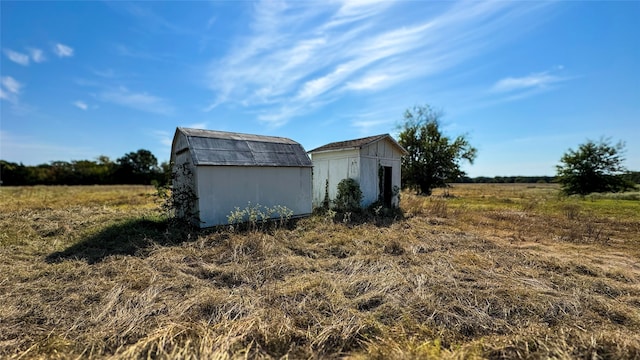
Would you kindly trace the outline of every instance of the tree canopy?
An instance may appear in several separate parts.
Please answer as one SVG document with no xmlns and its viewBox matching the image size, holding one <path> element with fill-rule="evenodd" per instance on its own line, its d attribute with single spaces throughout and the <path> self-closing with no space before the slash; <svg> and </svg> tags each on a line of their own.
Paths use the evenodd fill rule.
<svg viewBox="0 0 640 360">
<path fill-rule="evenodd" d="M 135 152 L 131 152 L 116 160 L 119 165 L 116 175 L 119 183 L 150 183 L 155 177 L 159 170 L 157 158 L 149 151 L 144 149 L 141 149 Z"/>
<path fill-rule="evenodd" d="M 610 139 L 601 139 L 598 143 L 590 140 L 580 145 L 577 150 L 569 149 L 560 160 L 561 164 L 556 166 L 557 170 L 557 178 L 562 187 L 563 192 L 570 195 L 575 194 L 585 195 L 596 192 L 614 192 L 623 191 L 634 186 L 624 175 L 627 171 L 623 165 L 625 144 L 621 142 L 612 144 Z"/>
<path fill-rule="evenodd" d="M 473 163 L 478 149 L 471 146 L 465 136 L 459 136 L 454 139 L 444 135 L 440 127 L 441 113 L 433 110 L 429 105 L 414 107 L 405 111 L 404 122 L 400 127 L 399 144 L 408 151 L 409 155 L 404 157 L 402 163 L 402 185 L 416 189 L 418 193 L 430 195 L 433 188 L 446 186 L 448 182 L 452 182 L 466 175 L 460 166 L 463 160 Z"/>
<path fill-rule="evenodd" d="M 158 166 L 157 159 L 150 151 L 142 149 L 135 152 L 131 152 L 113 162 L 109 157 L 103 155 L 94 160 L 53 161 L 47 164 L 31 166 L 0 160 L 0 185 L 82 185 L 105 184 L 149 184 L 153 182 L 165 183 L 169 181 L 171 170 L 169 164 L 165 162 Z"/>
</svg>

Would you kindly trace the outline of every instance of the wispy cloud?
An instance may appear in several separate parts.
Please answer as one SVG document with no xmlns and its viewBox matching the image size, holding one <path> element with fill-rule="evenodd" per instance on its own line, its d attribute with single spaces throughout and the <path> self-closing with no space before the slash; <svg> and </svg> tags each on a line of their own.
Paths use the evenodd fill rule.
<svg viewBox="0 0 640 360">
<path fill-rule="evenodd" d="M 173 134 L 165 130 L 153 130 L 151 133 L 161 144 L 167 147 L 168 147 L 172 146 L 173 138 Z"/>
<path fill-rule="evenodd" d="M 368 17 L 374 16 L 389 7 L 393 5 L 394 1 L 392 0 L 387 1 L 373 0 L 356 0 L 354 1 L 341 1 L 338 9 L 329 21 L 324 24 L 325 29 L 347 25 L 354 22 L 365 19 Z"/>
<path fill-rule="evenodd" d="M 120 43 L 114 45 L 115 50 L 118 55 L 131 58 L 138 59 L 158 61 L 169 61 L 174 57 L 170 54 L 164 53 L 154 53 L 136 49 L 130 47 Z"/>
<path fill-rule="evenodd" d="M 363 135 L 367 134 L 371 134 L 373 130 L 383 125 L 389 125 L 389 119 L 380 119 L 378 120 L 357 120 L 352 122 L 352 126 L 359 129 L 359 133 Z"/>
<path fill-rule="evenodd" d="M 387 81 L 389 80 L 390 76 L 385 74 L 380 73 L 378 74 L 372 74 L 368 76 L 358 79 L 354 81 L 351 81 L 346 84 L 346 88 L 352 90 L 373 90 L 378 88 Z"/>
<path fill-rule="evenodd" d="M 18 94 L 23 86 L 22 84 L 21 84 L 11 76 L 5 76 L 1 78 L 1 80 L 2 86 L 8 91 L 15 94 Z"/>
<path fill-rule="evenodd" d="M 73 102 L 73 105 L 82 110 L 86 110 L 85 111 L 88 109 L 88 105 L 85 102 L 81 101 L 77 101 Z"/>
<path fill-rule="evenodd" d="M 21 96 L 25 85 L 10 76 L 4 76 L 0 78 L 0 99 L 8 102 L 11 106 L 9 107 L 12 113 L 18 116 L 24 116 L 34 113 L 35 108 L 21 100 Z"/>
<path fill-rule="evenodd" d="M 66 57 L 72 57 L 74 54 L 74 49 L 67 45 L 60 43 L 56 43 L 53 48 L 53 50 L 56 55 L 61 58 Z"/>
<path fill-rule="evenodd" d="M 487 51 L 509 35 L 504 29 L 516 25 L 518 20 L 544 6 L 537 3 L 486 2 L 440 3 L 423 3 L 429 9 L 421 9 L 420 14 L 432 14 L 428 16 L 418 16 L 415 11 L 393 11 L 397 7 L 408 7 L 416 4 L 387 1 L 338 1 L 319 3 L 261 1 L 255 4 L 249 33 L 232 40 L 236 45 L 221 59 L 212 61 L 209 74 L 209 84 L 215 95 L 207 111 L 228 102 L 258 109 L 258 119 L 273 126 L 285 125 L 292 117 L 303 115 L 352 93 L 381 91 L 402 83 L 438 74 Z"/>
<path fill-rule="evenodd" d="M 164 115 L 170 115 L 174 113 L 174 109 L 165 99 L 143 92 L 132 92 L 123 86 L 117 89 L 106 90 L 98 94 L 97 98 L 102 101 L 108 102 L 146 112 Z"/>
<path fill-rule="evenodd" d="M 191 34 L 191 31 L 168 20 L 164 17 L 153 11 L 151 7 L 143 6 L 143 2 L 139 3 L 125 2 L 109 2 L 108 6 L 123 12 L 136 18 L 136 21 L 144 31 L 152 31 L 158 33 L 183 34 Z"/>
<path fill-rule="evenodd" d="M 398 114 L 395 114 L 393 110 L 388 108 L 378 109 L 371 109 L 367 108 L 353 113 L 343 114 L 344 119 L 349 121 L 351 127 L 357 129 L 358 134 L 364 136 L 368 134 L 387 132 L 389 128 L 394 127 Z"/>
<path fill-rule="evenodd" d="M 533 72 L 528 75 L 519 77 L 513 76 L 508 76 L 488 84 L 471 84 L 466 86 L 453 88 L 447 91 L 439 92 L 438 95 L 447 102 L 455 102 L 457 106 L 447 111 L 455 114 L 470 113 L 480 109 L 493 107 L 506 103 L 530 98 L 560 88 L 564 83 L 577 79 L 576 75 L 565 75 L 563 66 L 556 66 L 552 68 L 544 71 Z"/>
<path fill-rule="evenodd" d="M 566 80 L 567 79 L 548 73 L 550 72 L 540 72 L 521 77 L 506 77 L 496 82 L 491 89 L 494 92 L 509 92 L 544 88 L 556 83 L 558 83 Z"/>
<path fill-rule="evenodd" d="M 3 49 L 3 51 L 6 57 L 13 62 L 14 62 L 23 66 L 28 66 L 30 61 L 29 56 L 26 54 L 21 53 L 10 49 Z"/>
<path fill-rule="evenodd" d="M 117 74 L 116 73 L 113 69 L 107 68 L 109 69 L 101 70 L 97 70 L 93 69 L 92 72 L 96 75 L 100 77 L 110 79 L 115 78 Z"/>
<path fill-rule="evenodd" d="M 36 63 L 41 63 L 47 60 L 46 59 L 46 58 L 43 51 L 41 49 L 35 48 L 28 48 L 29 52 L 31 56 L 31 59 Z"/>
<path fill-rule="evenodd" d="M 18 105 L 19 101 L 18 95 L 20 94 L 23 85 L 16 80 L 10 76 L 5 76 L 1 78 L 0 99 L 5 100 L 14 105 Z"/>
<path fill-rule="evenodd" d="M 166 130 L 152 130 L 151 133 L 163 146 L 167 147 L 171 147 L 173 142 L 173 137 L 174 133 Z M 189 128 L 200 129 L 207 129 L 208 122 L 198 122 L 200 123 L 183 124 L 178 126 Z"/>
</svg>

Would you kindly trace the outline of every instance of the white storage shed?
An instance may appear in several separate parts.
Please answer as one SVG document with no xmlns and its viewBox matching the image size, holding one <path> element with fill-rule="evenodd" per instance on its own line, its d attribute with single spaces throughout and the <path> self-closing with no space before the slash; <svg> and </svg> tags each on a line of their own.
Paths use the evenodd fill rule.
<svg viewBox="0 0 640 360">
<path fill-rule="evenodd" d="M 327 191 L 330 200 L 335 200 L 337 193 L 337 186 L 340 181 L 346 178 L 351 178 L 357 181 L 363 194 L 362 206 L 366 207 L 379 199 L 387 206 L 399 206 L 398 192 L 401 187 L 401 158 L 409 153 L 388 134 L 384 134 L 363 138 L 331 143 L 309 151 L 314 166 L 313 179 L 313 206 L 318 207 L 322 205 Z"/>
<path fill-rule="evenodd" d="M 287 138 L 185 128 L 178 127 L 172 143 L 171 157 L 174 175 L 173 192 L 184 199 L 177 211 L 177 216 L 188 217 L 197 222 L 202 227 L 207 227 L 228 224 L 227 216 L 237 207 L 244 209 L 249 203 L 268 207 L 285 206 L 293 211 L 293 216 L 298 217 L 310 214 L 312 210 L 311 188 L 312 184 L 312 164 L 306 152 L 300 144 Z"/>
</svg>

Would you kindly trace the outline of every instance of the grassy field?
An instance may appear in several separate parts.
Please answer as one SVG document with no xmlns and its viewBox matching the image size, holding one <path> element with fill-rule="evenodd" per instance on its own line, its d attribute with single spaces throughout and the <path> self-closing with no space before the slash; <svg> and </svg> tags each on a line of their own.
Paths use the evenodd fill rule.
<svg viewBox="0 0 640 360">
<path fill-rule="evenodd" d="M 284 358 L 370 358 L 387 359 L 428 358 L 461 359 L 539 358 L 640 359 L 640 193 L 563 199 L 554 185 L 481 185 L 458 185 L 427 198 L 402 193 L 402 218 L 361 217 L 346 223 L 322 214 L 300 220 L 289 228 L 239 233 L 223 230 L 195 232 L 169 226 L 158 209 L 153 188 L 128 186 L 0 188 L 0 358 Z"/>
</svg>

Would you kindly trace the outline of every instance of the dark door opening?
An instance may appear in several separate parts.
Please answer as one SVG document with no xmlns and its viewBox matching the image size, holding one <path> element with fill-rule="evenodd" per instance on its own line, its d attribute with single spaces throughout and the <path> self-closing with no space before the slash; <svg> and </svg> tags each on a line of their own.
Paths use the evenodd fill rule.
<svg viewBox="0 0 640 360">
<path fill-rule="evenodd" d="M 383 180 L 383 199 L 385 207 L 391 207 L 392 205 L 392 167 L 384 167 Z"/>
</svg>

